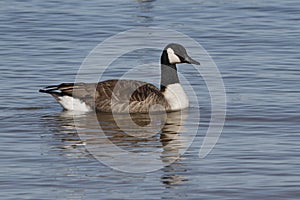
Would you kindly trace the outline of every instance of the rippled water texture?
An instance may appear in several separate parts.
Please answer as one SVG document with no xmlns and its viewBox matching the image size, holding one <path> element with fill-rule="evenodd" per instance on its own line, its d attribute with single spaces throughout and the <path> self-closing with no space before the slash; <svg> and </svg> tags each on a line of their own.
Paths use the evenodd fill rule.
<svg viewBox="0 0 300 200">
<path fill-rule="evenodd" d="M 300 45 L 300 2 L 296 0 L 277 1 L 273 0 L 224 1 L 218 0 L 159 1 L 151 0 L 77 1 L 73 0 L 59 1 L 44 1 L 32 0 L 28 1 L 4 0 L 0 2 L 0 86 L 0 123 L 1 127 L 0 142 L 0 199 L 211 199 L 298 199 L 300 195 L 300 141 L 299 137 L 300 119 L 299 49 Z M 208 52 L 218 67 L 222 75 L 227 95 L 227 114 L 224 128 L 217 144 L 209 155 L 203 159 L 199 159 L 198 153 L 209 124 L 211 113 L 211 100 L 203 77 L 195 74 L 190 66 L 178 69 L 196 90 L 199 102 L 192 101 L 192 107 L 183 114 L 173 113 L 158 131 L 149 126 L 149 116 L 132 117 L 136 123 L 149 128 L 143 131 L 127 128 L 134 134 L 142 135 L 146 133 L 152 137 L 138 138 L 129 136 L 119 129 L 110 115 L 95 115 L 87 114 L 79 115 L 74 119 L 72 114 L 62 111 L 59 105 L 49 96 L 37 92 L 43 86 L 64 82 L 73 82 L 81 63 L 95 46 L 111 36 L 133 28 L 151 26 L 175 30 L 187 35 L 202 45 Z M 105 72 L 102 79 L 119 77 L 134 66 L 152 63 L 150 73 L 145 74 L 138 70 L 138 76 L 156 85 L 159 84 L 158 72 L 160 51 L 148 49 L 134 52 L 114 62 L 111 68 Z M 114 154 L 123 157 L 121 160 L 106 153 L 109 140 L 121 149 L 133 153 L 146 154 L 150 152 L 154 156 L 158 169 L 148 173 L 126 173 L 119 170 L 129 158 L 124 154 Z M 147 161 L 138 158 L 136 168 L 147 166 Z M 199 117 L 194 112 L 200 107 L 200 124 L 198 128 Z M 126 126 L 128 118 L 120 117 L 121 122 Z M 162 122 L 158 117 L 156 128 Z M 104 159 L 111 163 L 99 162 Z"/>
</svg>

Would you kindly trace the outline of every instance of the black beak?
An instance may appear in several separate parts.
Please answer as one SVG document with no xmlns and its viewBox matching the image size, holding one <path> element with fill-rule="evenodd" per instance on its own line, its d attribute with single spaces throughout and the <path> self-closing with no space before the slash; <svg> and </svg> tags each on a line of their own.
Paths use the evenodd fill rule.
<svg viewBox="0 0 300 200">
<path fill-rule="evenodd" d="M 199 65 L 201 64 L 197 61 L 188 56 L 184 59 L 184 62 L 191 64 Z"/>
</svg>

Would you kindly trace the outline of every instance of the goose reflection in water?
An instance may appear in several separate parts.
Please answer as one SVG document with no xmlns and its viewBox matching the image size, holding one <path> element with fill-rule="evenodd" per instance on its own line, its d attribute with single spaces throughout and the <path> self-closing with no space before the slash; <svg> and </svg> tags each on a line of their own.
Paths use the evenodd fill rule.
<svg viewBox="0 0 300 200">
<path fill-rule="evenodd" d="M 60 137 L 66 137 L 60 140 L 64 142 L 59 148 L 63 150 L 68 150 L 68 155 L 71 147 L 78 151 L 78 147 L 84 147 L 90 152 L 88 156 L 92 156 L 108 166 L 118 170 L 132 173 L 153 171 L 165 168 L 166 174 L 162 176 L 162 182 L 166 184 L 178 183 L 185 180 L 185 178 L 176 176 L 176 166 L 180 165 L 178 163 L 172 167 L 172 163 L 176 161 L 180 161 L 180 157 L 191 144 L 193 137 L 185 133 L 189 130 L 185 130 L 184 123 L 187 116 L 187 111 L 181 111 L 161 114 L 149 115 L 148 114 L 114 115 L 106 113 L 88 113 L 80 115 L 69 112 L 62 112 L 60 116 L 56 116 L 56 121 L 57 132 L 61 131 Z M 75 127 L 80 138 L 74 140 L 74 133 Z M 66 135 L 66 130 L 73 133 Z M 134 122 L 135 127 L 131 127 Z"/>
<path fill-rule="evenodd" d="M 187 114 L 184 110 L 180 112 L 176 112 L 160 114 L 153 114 L 149 116 L 148 114 L 138 114 L 124 115 L 122 114 L 116 115 L 102 113 L 96 114 L 95 113 L 88 117 L 75 117 L 75 124 L 78 132 L 82 140 L 86 142 L 86 147 L 91 154 L 105 164 L 115 169 L 127 172 L 139 172 L 154 171 L 172 163 L 182 155 L 191 143 L 193 138 L 185 137 L 183 124 Z"/>
</svg>

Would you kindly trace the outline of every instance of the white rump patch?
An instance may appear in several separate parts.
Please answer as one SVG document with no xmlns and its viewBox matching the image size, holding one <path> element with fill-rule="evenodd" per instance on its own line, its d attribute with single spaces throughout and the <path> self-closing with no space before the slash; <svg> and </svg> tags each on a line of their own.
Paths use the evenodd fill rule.
<svg viewBox="0 0 300 200">
<path fill-rule="evenodd" d="M 173 49 L 172 48 L 168 48 L 167 51 L 169 62 L 172 64 L 181 63 L 181 61 L 179 57 L 175 54 Z"/>
<path fill-rule="evenodd" d="M 61 96 L 63 97 L 59 97 L 58 101 L 62 106 L 64 109 L 72 111 L 76 111 L 87 112 L 92 111 L 91 107 L 89 106 L 79 99 L 71 97 L 72 96 Z"/>
<path fill-rule="evenodd" d="M 171 108 L 172 111 L 181 110 L 187 108 L 189 105 L 189 100 L 183 89 L 179 83 L 174 83 L 176 84 L 172 84 L 168 85 L 163 93 L 169 104 L 170 104 Z"/>
</svg>

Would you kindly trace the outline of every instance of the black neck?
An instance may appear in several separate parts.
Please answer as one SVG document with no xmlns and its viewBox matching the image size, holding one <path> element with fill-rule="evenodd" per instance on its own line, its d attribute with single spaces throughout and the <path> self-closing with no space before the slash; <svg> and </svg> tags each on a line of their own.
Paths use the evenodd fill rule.
<svg viewBox="0 0 300 200">
<path fill-rule="evenodd" d="M 170 64 L 169 61 L 168 56 L 166 50 L 164 50 L 161 57 L 161 81 L 160 90 L 163 91 L 164 91 L 167 86 L 171 84 L 178 83 L 179 83 L 179 80 L 177 72 L 177 68 L 175 64 Z"/>
</svg>

